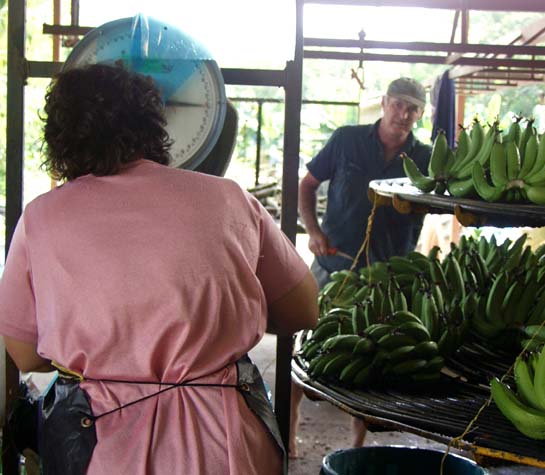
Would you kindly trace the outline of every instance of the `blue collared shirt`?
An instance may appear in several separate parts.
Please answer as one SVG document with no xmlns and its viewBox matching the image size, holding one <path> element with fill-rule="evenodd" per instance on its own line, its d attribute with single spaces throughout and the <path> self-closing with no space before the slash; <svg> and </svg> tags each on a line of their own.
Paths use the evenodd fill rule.
<svg viewBox="0 0 545 475">
<path fill-rule="evenodd" d="M 307 165 L 309 172 L 319 181 L 329 180 L 327 207 L 321 226 L 328 238 L 331 246 L 352 256 L 356 256 L 364 240 L 367 228 L 367 221 L 373 206 L 367 195 L 369 182 L 376 179 L 396 178 L 405 176 L 401 159 L 397 155 L 389 162 L 384 161 L 384 150 L 378 135 L 379 120 L 374 124 L 341 127 L 335 131 L 324 147 Z M 423 215 L 402 215 L 390 206 L 377 207 L 372 226 L 369 253 L 370 262 L 385 261 L 394 255 L 405 255 L 415 248 L 423 223 Z M 419 142 L 411 132 L 399 153 L 404 152 L 414 160 L 422 171 L 426 172 L 432 147 Z M 350 267 L 351 261 L 343 257 L 335 256 L 318 256 L 318 262 L 329 272 Z M 366 259 L 362 253 L 357 267 L 365 267 Z"/>
</svg>

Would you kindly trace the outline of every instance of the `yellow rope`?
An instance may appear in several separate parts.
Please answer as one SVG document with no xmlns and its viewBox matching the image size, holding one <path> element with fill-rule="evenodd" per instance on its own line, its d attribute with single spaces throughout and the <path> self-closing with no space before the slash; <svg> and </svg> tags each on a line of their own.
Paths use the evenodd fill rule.
<svg viewBox="0 0 545 475">
<path fill-rule="evenodd" d="M 468 434 L 471 429 L 473 425 L 477 420 L 484 409 L 489 406 L 492 400 L 492 395 L 490 395 L 477 412 L 475 416 L 468 424 L 461 435 L 453 438 L 448 443 L 446 451 L 441 460 L 440 475 L 443 475 L 444 462 L 445 462 L 451 448 L 455 443 L 461 440 Z M 522 356 L 527 350 L 536 336 L 538 332 L 537 330 L 534 335 L 530 338 L 524 347 L 518 355 L 517 358 Z M 505 373 L 500 379 L 501 382 L 512 372 L 516 361 L 516 357 L 515 360 Z M 545 324 L 545 320 L 543 320 L 538 328 L 541 329 Z M 542 351 L 545 351 L 543 348 Z"/>
<path fill-rule="evenodd" d="M 368 222 L 364 240 L 361 246 L 353 260 L 351 265 L 348 271 L 353 271 L 357 265 L 359 258 L 365 249 L 366 257 L 366 263 L 368 268 L 370 267 L 369 252 L 369 245 L 371 234 L 372 227 L 376 210 L 378 206 L 377 196 L 376 193 L 373 196 L 373 206 L 370 214 L 368 218 Z M 343 280 L 334 298 L 335 299 L 341 294 L 349 278 L 348 274 Z M 369 283 L 371 280 L 371 273 L 370 275 Z"/>
</svg>

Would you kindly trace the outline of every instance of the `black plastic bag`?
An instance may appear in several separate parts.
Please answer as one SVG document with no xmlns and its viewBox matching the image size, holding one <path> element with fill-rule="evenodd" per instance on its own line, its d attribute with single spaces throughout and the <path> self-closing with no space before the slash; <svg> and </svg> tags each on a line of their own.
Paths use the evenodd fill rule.
<svg viewBox="0 0 545 475">
<path fill-rule="evenodd" d="M 81 475 L 85 473 L 97 442 L 95 425 L 89 401 L 86 394 L 80 387 L 78 381 L 59 377 L 43 400 L 41 429 L 39 436 L 39 448 L 42 461 L 42 475 Z"/>
</svg>

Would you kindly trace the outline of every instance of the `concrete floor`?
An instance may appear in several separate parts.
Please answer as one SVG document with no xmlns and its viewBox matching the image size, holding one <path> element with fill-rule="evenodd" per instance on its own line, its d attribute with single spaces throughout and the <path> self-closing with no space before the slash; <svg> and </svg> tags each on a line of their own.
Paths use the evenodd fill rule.
<svg viewBox="0 0 545 475">
<path fill-rule="evenodd" d="M 299 457 L 289 462 L 289 475 L 319 475 L 324 455 L 339 449 L 351 448 L 351 439 L 350 416 L 331 404 L 323 401 L 312 401 L 305 397 L 301 406 L 301 418 L 300 429 L 297 436 L 299 451 Z M 409 433 L 401 432 L 368 432 L 364 444 L 366 446 L 379 446 L 392 445 L 424 448 L 445 451 L 446 445 Z M 276 336 L 266 334 L 258 346 L 251 351 L 250 356 L 260 369 L 264 379 L 271 389 L 274 398 L 274 389 L 276 354 Z M 519 465 L 509 465 L 503 466 L 487 467 L 490 475 L 545 475 L 545 469 L 541 469 Z M 472 458 L 470 454 L 454 451 L 452 452 Z"/>
</svg>

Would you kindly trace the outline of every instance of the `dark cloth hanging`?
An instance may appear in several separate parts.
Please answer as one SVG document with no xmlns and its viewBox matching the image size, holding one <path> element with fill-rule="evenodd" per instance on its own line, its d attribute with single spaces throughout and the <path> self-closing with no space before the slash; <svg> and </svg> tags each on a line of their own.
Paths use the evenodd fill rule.
<svg viewBox="0 0 545 475">
<path fill-rule="evenodd" d="M 433 127 L 431 139 L 433 141 L 437 135 L 438 131 L 441 129 L 445 131 L 448 143 L 451 148 L 454 148 L 456 134 L 455 117 L 455 90 L 454 81 L 449 78 L 449 72 L 447 69 L 443 74 L 441 78 L 438 91 L 435 98 L 432 92 L 432 105 L 434 105 L 433 123 Z"/>
</svg>

